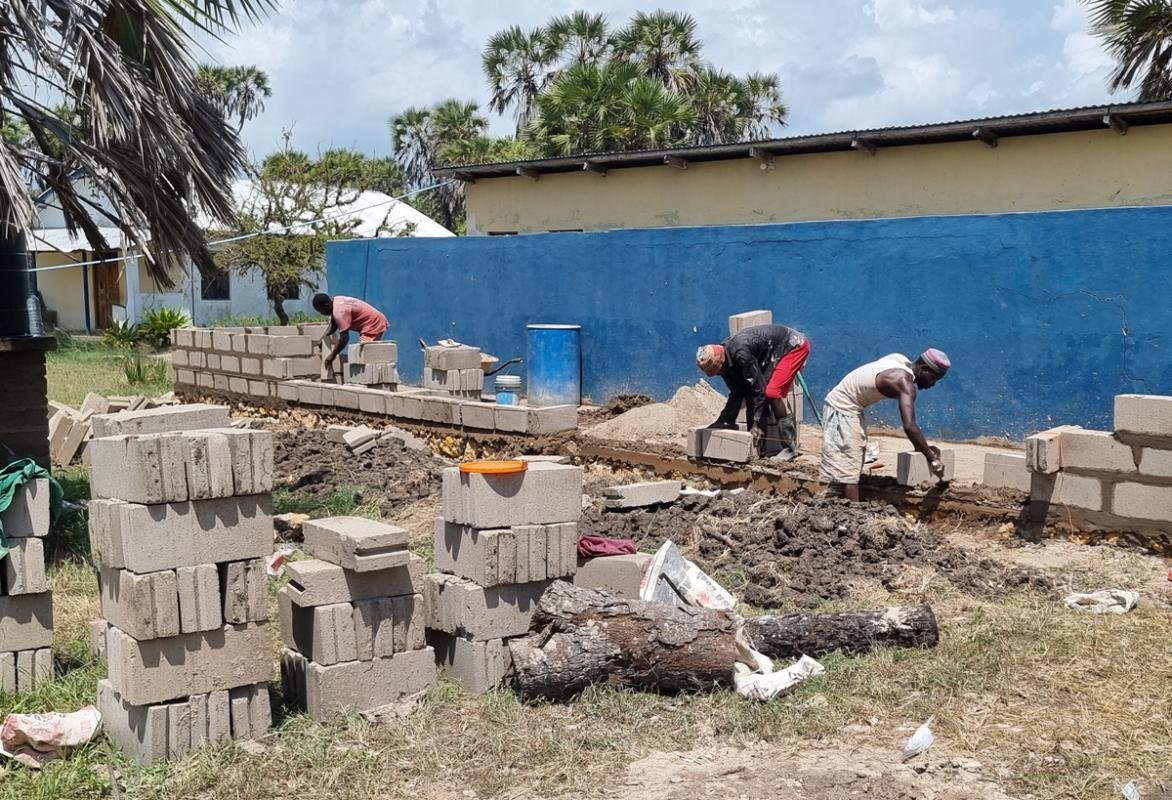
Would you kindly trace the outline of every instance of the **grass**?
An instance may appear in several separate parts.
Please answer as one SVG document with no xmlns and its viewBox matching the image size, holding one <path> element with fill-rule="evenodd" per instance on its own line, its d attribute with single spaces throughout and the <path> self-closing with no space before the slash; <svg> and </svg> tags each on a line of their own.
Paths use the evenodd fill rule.
<svg viewBox="0 0 1172 800">
<path fill-rule="evenodd" d="M 82 341 L 63 336 L 59 340 L 59 349 L 47 353 L 47 373 L 49 398 L 76 408 L 81 404 L 87 393 L 92 392 L 108 396 L 141 394 L 151 396 L 164 394 L 173 388 L 169 369 L 152 368 L 152 362 L 166 363 L 146 355 L 141 359 L 149 364 L 144 370 L 147 381 L 131 383 L 128 379 L 126 366 L 128 351 L 116 348 L 99 341 Z"/>
<path fill-rule="evenodd" d="M 282 324 L 276 316 L 253 316 L 231 315 L 212 323 L 212 327 L 245 327 L 278 326 Z M 289 324 L 329 322 L 326 318 L 319 315 L 311 315 L 304 312 L 297 312 L 289 315 Z"/>
<path fill-rule="evenodd" d="M 298 513 L 307 514 L 313 517 L 344 516 L 356 516 L 379 519 L 381 515 L 378 504 L 353 487 L 342 486 L 335 489 L 324 498 L 317 498 L 282 487 L 276 488 L 273 493 L 273 505 L 274 513 Z"/>
</svg>

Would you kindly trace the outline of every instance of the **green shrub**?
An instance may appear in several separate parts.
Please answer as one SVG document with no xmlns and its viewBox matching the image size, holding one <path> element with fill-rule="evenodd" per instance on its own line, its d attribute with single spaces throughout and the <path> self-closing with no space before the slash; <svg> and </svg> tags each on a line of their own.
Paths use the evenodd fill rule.
<svg viewBox="0 0 1172 800">
<path fill-rule="evenodd" d="M 132 349 L 142 341 L 143 335 L 141 326 L 124 321 L 115 321 L 103 331 L 103 339 L 112 346 L 125 349 Z"/>
<path fill-rule="evenodd" d="M 189 325 L 190 317 L 181 310 L 163 307 L 150 310 L 147 314 L 144 322 L 141 327 L 143 340 L 149 343 L 156 348 L 168 347 L 171 343 L 172 330 Z"/>
<path fill-rule="evenodd" d="M 123 369 L 126 381 L 131 386 L 147 386 L 165 384 L 169 377 L 169 366 L 167 362 L 160 358 L 139 353 L 135 353 L 123 357 Z"/>
</svg>

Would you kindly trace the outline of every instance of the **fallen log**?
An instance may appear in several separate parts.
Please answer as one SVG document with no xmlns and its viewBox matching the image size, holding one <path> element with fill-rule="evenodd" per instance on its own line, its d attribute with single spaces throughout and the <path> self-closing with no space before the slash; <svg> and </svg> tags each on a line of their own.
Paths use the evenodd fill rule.
<svg viewBox="0 0 1172 800">
<path fill-rule="evenodd" d="M 769 615 L 744 618 L 744 631 L 753 648 L 771 658 L 782 659 L 798 658 L 802 655 L 816 657 L 832 652 L 855 654 L 883 646 L 904 647 L 935 647 L 939 640 L 937 622 L 930 605 L 924 605 L 832 614 L 803 614 Z"/>
<path fill-rule="evenodd" d="M 772 658 L 786 659 L 837 651 L 856 654 L 881 646 L 927 647 L 938 644 L 938 632 L 934 615 L 929 605 L 839 614 L 800 614 L 754 617 L 743 620 L 725 612 L 616 598 L 608 593 L 558 581 L 551 585 L 537 605 L 530 635 L 509 641 L 513 664 L 513 685 L 524 698 L 568 699 L 592 684 L 604 682 L 647 691 L 700 691 L 733 686 L 734 664 L 742 656 L 736 640 L 740 625 L 753 647 Z"/>
</svg>

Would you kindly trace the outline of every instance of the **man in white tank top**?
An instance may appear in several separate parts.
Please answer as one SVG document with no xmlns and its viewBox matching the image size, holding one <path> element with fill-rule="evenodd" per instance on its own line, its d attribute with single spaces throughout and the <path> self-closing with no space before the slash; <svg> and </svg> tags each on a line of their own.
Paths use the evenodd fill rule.
<svg viewBox="0 0 1172 800">
<path fill-rule="evenodd" d="M 856 502 L 860 499 L 858 483 L 863 469 L 867 442 L 864 414 L 866 408 L 886 398 L 898 399 L 905 433 L 916 449 L 926 457 L 933 473 L 939 477 L 944 475 L 944 466 L 939 457 L 939 451 L 930 445 L 916 422 L 915 409 L 918 390 L 932 388 L 947 372 L 951 365 L 948 356 L 940 350 L 929 348 L 914 361 L 901 354 L 891 354 L 857 368 L 844 377 L 827 396 L 825 402 L 821 472 L 834 488 L 841 487 L 846 497 Z"/>
</svg>

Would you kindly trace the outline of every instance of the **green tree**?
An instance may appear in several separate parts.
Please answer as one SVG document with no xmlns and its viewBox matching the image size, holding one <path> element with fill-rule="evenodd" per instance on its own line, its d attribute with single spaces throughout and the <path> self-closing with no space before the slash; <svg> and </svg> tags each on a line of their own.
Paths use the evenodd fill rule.
<svg viewBox="0 0 1172 800">
<path fill-rule="evenodd" d="M 243 16 L 255 19 L 274 6 L 272 0 L 113 0 L 104 2 L 8 0 L 0 4 L 0 23 L 4 44 L 0 49 L 0 111 L 10 123 L 24 125 L 32 141 L 25 145 L 0 136 L 0 236 L 11 240 L 33 225 L 37 212 L 28 189 L 29 176 L 38 187 L 54 190 L 70 229 L 80 229 L 96 251 L 109 247 L 93 217 L 96 210 L 78 193 L 71 176 L 80 167 L 96 179 L 114 207 L 113 221 L 127 240 L 145 252 L 148 272 L 162 287 L 174 284 L 166 264 L 187 254 L 202 271 L 216 268 L 202 231 L 192 218 L 199 207 L 224 222 L 232 218 L 231 178 L 246 164 L 245 153 L 220 112 L 198 90 L 190 51 L 194 29 L 220 35 L 234 28 Z M 47 97 L 76 112 L 76 121 L 64 117 L 47 104 Z"/>
<path fill-rule="evenodd" d="M 530 118 L 535 100 L 553 78 L 558 53 L 546 29 L 539 28 L 526 32 L 517 25 L 492 35 L 482 55 L 483 68 L 492 93 L 488 108 L 502 115 L 513 108 L 518 137 Z"/>
<path fill-rule="evenodd" d="M 612 43 L 615 58 L 637 65 L 644 74 L 661 82 L 667 88 L 680 92 L 687 87 L 690 77 L 701 65 L 701 42 L 696 36 L 697 21 L 689 15 L 659 10 L 649 13 L 637 12 L 627 25 L 615 33 Z"/>
<path fill-rule="evenodd" d="M 580 64 L 596 64 L 604 60 L 609 56 L 611 45 L 609 26 L 605 16 L 600 13 L 594 14 L 580 9 L 570 14 L 553 18 L 546 27 L 546 38 L 562 67 Z"/>
<path fill-rule="evenodd" d="M 1124 89 L 1138 88 L 1138 100 L 1143 101 L 1162 100 L 1172 98 L 1172 0 L 1082 0 L 1091 11 L 1091 31 L 1104 42 L 1107 51 L 1117 64 L 1108 81 L 1112 93 Z"/>
<path fill-rule="evenodd" d="M 242 130 L 244 123 L 256 117 L 264 110 L 265 102 L 272 94 L 267 74 L 255 66 L 221 66 L 204 64 L 199 66 L 196 73 L 196 81 L 199 91 L 221 108 L 226 118 L 236 118 L 238 133 Z"/>
</svg>

